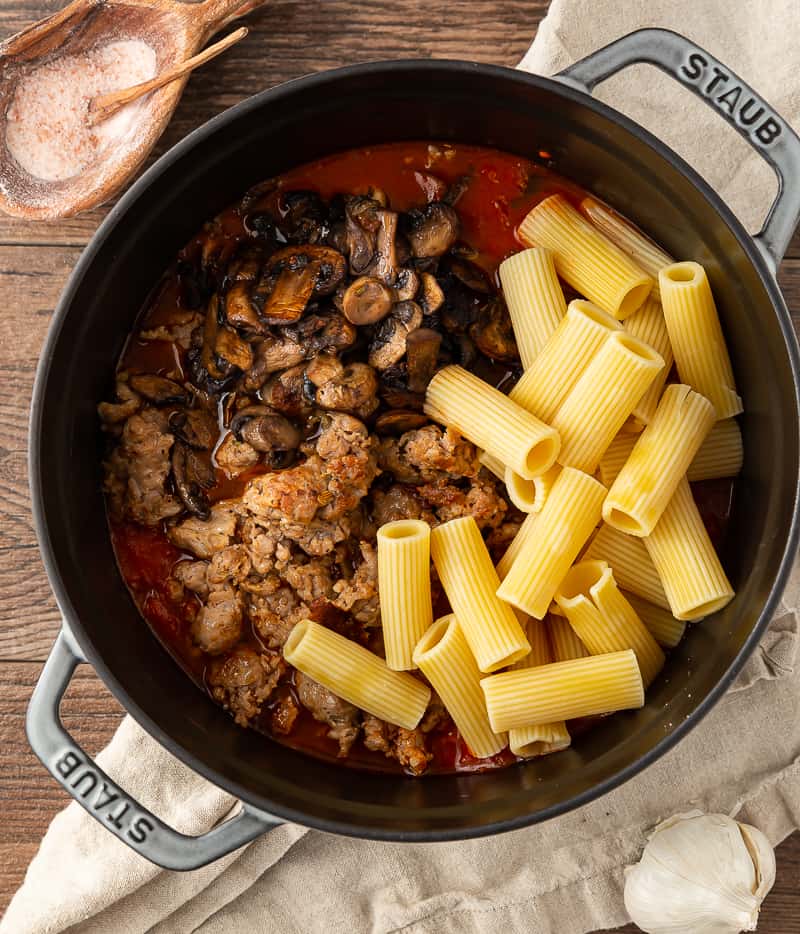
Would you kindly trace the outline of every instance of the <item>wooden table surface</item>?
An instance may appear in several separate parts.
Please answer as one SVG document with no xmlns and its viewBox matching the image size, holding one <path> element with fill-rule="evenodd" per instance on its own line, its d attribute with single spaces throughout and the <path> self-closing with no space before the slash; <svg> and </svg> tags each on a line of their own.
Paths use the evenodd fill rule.
<svg viewBox="0 0 800 934">
<path fill-rule="evenodd" d="M 28 410 L 36 363 L 56 300 L 79 254 L 105 214 L 105 208 L 71 220 L 37 224 L 0 216 L 0 543 L 0 814 L 0 910 L 5 908 L 52 817 L 68 800 L 30 752 L 23 730 L 26 705 L 60 622 L 39 556 L 32 522 L 26 466 Z M 546 10 L 547 0 L 472 0 L 465 4 L 445 0 L 326 0 L 313 4 L 287 0 L 268 0 L 265 7 L 249 17 L 250 37 L 194 75 L 156 154 L 160 154 L 192 129 L 256 91 L 309 72 L 369 59 L 408 57 L 453 57 L 512 65 L 520 59 Z M 67 726 L 88 750 L 95 752 L 107 742 L 120 719 L 122 711 L 92 671 L 83 668 L 74 679 L 64 705 Z M 800 835 L 795 835 L 778 849 L 778 881 L 764 908 L 759 930 L 767 934 L 800 933 Z M 0 5 L 0 40 L 59 8 L 60 0 L 4 0 Z M 781 270 L 781 281 L 797 324 L 800 320 L 800 238 L 796 237 Z"/>
</svg>

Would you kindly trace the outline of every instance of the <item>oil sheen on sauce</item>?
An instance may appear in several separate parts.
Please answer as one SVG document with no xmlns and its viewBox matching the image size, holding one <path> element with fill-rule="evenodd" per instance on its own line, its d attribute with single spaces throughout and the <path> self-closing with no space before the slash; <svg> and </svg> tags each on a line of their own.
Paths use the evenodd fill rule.
<svg viewBox="0 0 800 934">
<path fill-rule="evenodd" d="M 460 240 L 470 251 L 470 257 L 496 282 L 499 262 L 521 248 L 515 230 L 528 211 L 543 198 L 557 191 L 577 202 L 586 192 L 560 177 L 537 161 L 481 147 L 413 142 L 350 150 L 292 169 L 249 198 L 249 212 L 272 205 L 278 192 L 311 188 L 326 200 L 339 193 L 367 193 L 372 186 L 386 191 L 393 209 L 402 211 L 441 197 L 447 187 L 460 181 L 465 187 L 457 205 L 461 226 Z M 202 687 L 206 658 L 189 637 L 189 625 L 200 604 L 191 594 L 177 607 L 169 596 L 166 582 L 175 563 L 183 557 L 162 531 L 126 523 L 112 526 L 112 541 L 121 572 L 144 618 L 187 673 Z M 337 744 L 326 737 L 328 726 L 316 722 L 303 707 L 290 736 L 273 736 L 277 741 L 338 764 L 389 772 L 401 771 L 399 764 L 356 743 L 347 759 L 336 759 Z M 491 759 L 473 758 L 450 721 L 430 735 L 429 745 L 434 757 L 426 774 L 480 771 L 509 765 L 517 760 L 507 749 Z M 181 281 L 180 263 L 170 269 L 145 308 L 138 328 L 155 328 L 179 309 L 189 311 L 196 307 L 190 284 Z M 119 368 L 175 376 L 181 372 L 181 350 L 163 341 L 133 339 L 128 343 Z M 693 493 L 716 547 L 721 547 L 731 511 L 733 481 L 719 480 L 693 484 Z M 236 205 L 223 212 L 218 219 L 225 233 L 225 249 L 232 252 L 247 235 Z M 231 480 L 218 470 L 216 487 L 209 492 L 212 501 L 239 496 L 254 471 Z M 508 369 L 502 368 L 478 374 L 507 390 L 512 384 Z M 200 248 L 200 237 L 189 242 L 180 257 L 192 259 Z M 270 736 L 268 707 L 256 727 Z M 581 722 L 580 733 L 588 726 Z"/>
</svg>

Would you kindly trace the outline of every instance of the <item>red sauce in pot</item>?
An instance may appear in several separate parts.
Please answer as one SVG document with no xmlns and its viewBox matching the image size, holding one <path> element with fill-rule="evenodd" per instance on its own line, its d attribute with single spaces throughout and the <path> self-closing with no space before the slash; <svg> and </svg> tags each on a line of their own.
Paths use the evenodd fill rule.
<svg viewBox="0 0 800 934">
<path fill-rule="evenodd" d="M 494 280 L 499 262 L 522 247 L 514 233 L 521 220 L 540 199 L 557 191 L 578 202 L 586 192 L 534 161 L 490 149 L 469 146 L 412 142 L 373 147 L 337 154 L 289 171 L 250 202 L 249 212 L 274 203 L 278 192 L 310 188 L 327 200 L 338 193 L 367 193 L 371 187 L 384 190 L 393 209 L 402 211 L 441 197 L 448 187 L 462 181 L 464 191 L 456 204 L 461 224 L 460 240 L 472 251 L 470 257 Z M 193 643 L 188 630 L 201 604 L 189 591 L 176 597 L 167 583 L 173 566 L 185 557 L 169 541 L 163 531 L 126 523 L 112 525 L 112 540 L 121 572 L 143 616 L 187 673 L 201 686 L 207 657 Z M 347 759 L 337 759 L 338 744 L 327 737 L 328 727 L 302 708 L 289 736 L 276 736 L 269 725 L 273 705 L 265 706 L 257 727 L 285 744 L 327 760 L 351 766 L 397 772 L 401 766 L 379 753 L 367 751 L 359 739 Z M 470 772 L 502 767 L 516 760 L 507 749 L 491 759 L 474 759 L 449 719 L 428 739 L 433 758 L 427 773 Z M 134 372 L 149 372 L 180 379 L 183 373 L 182 351 L 167 341 L 131 339 L 119 365 Z M 733 491 L 733 481 L 723 480 L 694 484 L 694 494 L 715 546 L 721 547 L 730 514 Z M 139 327 L 153 329 L 178 309 L 192 313 L 193 293 L 181 283 L 179 272 L 172 271 L 151 297 Z M 224 211 L 218 218 L 224 234 L 224 250 L 232 253 L 238 243 L 248 237 L 237 205 Z M 217 470 L 217 483 L 208 496 L 211 502 L 239 496 L 249 478 L 265 469 L 257 468 L 232 480 Z M 502 369 L 480 375 L 510 389 L 509 371 Z M 198 235 L 181 254 L 185 259 L 195 256 L 202 242 Z M 293 691 L 291 679 L 279 691 Z M 587 724 L 575 723 L 579 733 Z"/>
</svg>

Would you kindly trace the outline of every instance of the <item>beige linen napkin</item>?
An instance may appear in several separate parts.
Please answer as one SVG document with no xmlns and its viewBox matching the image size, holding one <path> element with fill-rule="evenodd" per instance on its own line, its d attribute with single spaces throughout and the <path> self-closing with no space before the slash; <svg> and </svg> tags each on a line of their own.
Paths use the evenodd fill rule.
<svg viewBox="0 0 800 934">
<path fill-rule="evenodd" d="M 794 669 L 799 630 L 800 568 L 796 568 L 782 605 L 762 643 L 727 696 L 681 744 L 636 779 L 586 807 L 543 825 L 497 837 L 453 844 L 399 845 L 340 838 L 286 824 L 205 869 L 185 874 L 162 871 L 136 856 L 73 803 L 54 819 L 0 927 L 0 934 L 71 931 L 75 934 L 115 934 L 253 931 L 286 934 L 387 934 L 401 930 L 410 934 L 529 931 L 539 934 L 576 934 L 625 923 L 621 868 L 637 858 L 647 831 L 660 818 L 689 807 L 733 813 L 762 828 L 775 844 L 800 825 L 800 670 Z M 555 0 L 522 67 L 549 74 L 616 37 L 643 25 L 663 25 L 682 31 L 749 80 L 790 122 L 800 115 L 793 36 L 797 0 L 640 0 Z M 630 72 L 603 86 L 599 95 L 660 135 L 697 166 L 754 230 L 770 199 L 770 182 L 733 133 L 666 78 L 657 95 L 651 74 L 645 97 Z M 182 766 L 127 718 L 98 760 L 106 771 L 153 811 L 185 833 L 200 833 L 230 815 L 237 802 Z"/>
</svg>

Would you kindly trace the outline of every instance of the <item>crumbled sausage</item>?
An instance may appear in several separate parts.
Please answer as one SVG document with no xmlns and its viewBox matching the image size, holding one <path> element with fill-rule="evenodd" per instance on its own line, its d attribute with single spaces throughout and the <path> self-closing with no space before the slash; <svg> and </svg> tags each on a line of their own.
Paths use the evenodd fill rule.
<svg viewBox="0 0 800 934">
<path fill-rule="evenodd" d="M 295 682 L 300 702 L 311 712 L 315 719 L 329 725 L 328 737 L 339 743 L 339 756 L 343 757 L 348 754 L 359 733 L 360 725 L 358 708 L 339 697 L 317 682 L 300 672 L 295 672 Z"/>
<path fill-rule="evenodd" d="M 242 726 L 247 726 L 259 713 L 264 702 L 272 693 L 286 669 L 286 664 L 280 653 L 258 652 L 249 646 L 240 645 L 226 656 L 213 660 L 207 671 L 207 679 L 210 691 L 215 700 L 231 712 L 236 722 Z"/>
<path fill-rule="evenodd" d="M 365 746 L 372 751 L 383 752 L 386 757 L 395 759 L 406 769 L 414 775 L 418 775 L 425 771 L 432 757 L 426 746 L 425 735 L 420 728 L 409 730 L 390 724 L 367 713 L 363 722 Z"/>
<path fill-rule="evenodd" d="M 236 515 L 231 504 L 223 501 L 215 505 L 211 510 L 210 517 L 206 520 L 195 517 L 191 517 L 171 527 L 168 532 L 170 539 L 176 546 L 201 558 L 211 558 L 215 552 L 220 551 L 232 543 L 236 530 Z"/>
<path fill-rule="evenodd" d="M 480 529 L 493 529 L 501 524 L 508 510 L 508 504 L 498 492 L 493 478 L 486 480 L 479 478 L 470 482 L 466 490 L 445 481 L 440 481 L 419 486 L 417 492 L 421 500 L 435 511 L 438 523 L 442 523 L 465 516 L 472 516 Z"/>
<path fill-rule="evenodd" d="M 216 655 L 233 648 L 240 639 L 242 634 L 243 606 L 242 597 L 236 589 L 227 584 L 210 591 L 203 605 L 192 624 L 191 633 L 194 640 L 208 654 Z"/>
<path fill-rule="evenodd" d="M 107 461 L 105 487 L 109 496 L 112 513 L 121 518 L 128 518 L 146 525 L 154 525 L 181 512 L 183 505 L 166 487 L 171 468 L 170 453 L 175 439 L 169 431 L 166 416 L 158 409 L 147 407 L 127 418 L 123 429 L 120 442 Z"/>
</svg>

